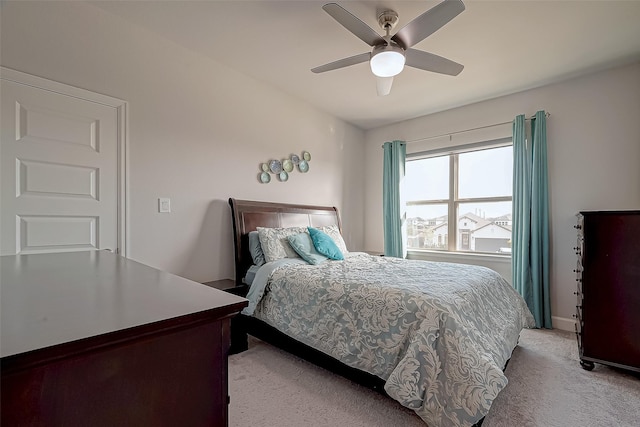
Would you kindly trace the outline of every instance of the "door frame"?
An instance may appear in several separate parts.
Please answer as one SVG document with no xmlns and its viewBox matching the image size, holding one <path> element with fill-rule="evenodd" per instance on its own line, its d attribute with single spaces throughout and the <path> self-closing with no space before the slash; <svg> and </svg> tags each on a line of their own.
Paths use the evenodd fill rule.
<svg viewBox="0 0 640 427">
<path fill-rule="evenodd" d="M 128 128 L 128 102 L 112 97 L 50 80 L 8 68 L 0 66 L 0 79 L 9 81 L 68 96 L 114 108 L 117 113 L 117 204 L 117 247 L 114 252 L 126 257 L 129 251 L 129 184 L 128 179 L 129 175 Z"/>
</svg>

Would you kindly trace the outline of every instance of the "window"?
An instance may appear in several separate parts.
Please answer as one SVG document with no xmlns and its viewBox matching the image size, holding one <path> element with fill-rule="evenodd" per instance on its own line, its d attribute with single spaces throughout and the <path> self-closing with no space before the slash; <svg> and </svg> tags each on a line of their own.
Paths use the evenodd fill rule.
<svg viewBox="0 0 640 427">
<path fill-rule="evenodd" d="M 442 154 L 424 154 L 417 156 L 408 156 L 405 171 L 405 198 L 407 202 L 407 247 L 410 251 L 423 249 L 511 254 L 512 200 L 512 143 L 501 141 L 501 146 L 474 146 L 473 150 Z"/>
</svg>

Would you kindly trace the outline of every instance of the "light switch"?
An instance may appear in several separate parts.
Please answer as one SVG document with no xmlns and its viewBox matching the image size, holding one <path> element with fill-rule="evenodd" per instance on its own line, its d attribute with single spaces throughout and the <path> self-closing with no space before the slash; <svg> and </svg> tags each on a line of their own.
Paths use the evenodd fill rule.
<svg viewBox="0 0 640 427">
<path fill-rule="evenodd" d="M 171 211 L 171 207 L 170 198 L 159 198 L 158 201 L 158 211 L 161 213 L 170 213 Z"/>
</svg>

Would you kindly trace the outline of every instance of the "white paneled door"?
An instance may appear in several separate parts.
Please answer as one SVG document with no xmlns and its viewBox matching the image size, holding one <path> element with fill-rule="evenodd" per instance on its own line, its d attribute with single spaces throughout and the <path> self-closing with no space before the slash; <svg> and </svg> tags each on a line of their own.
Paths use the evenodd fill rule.
<svg viewBox="0 0 640 427">
<path fill-rule="evenodd" d="M 2 68 L 1 95 L 0 173 L 2 182 L 1 187 L 0 242 L 2 255 L 86 250 L 107 249 L 122 253 L 123 236 L 122 193 L 123 188 L 120 163 L 122 111 L 113 99 Z"/>
</svg>

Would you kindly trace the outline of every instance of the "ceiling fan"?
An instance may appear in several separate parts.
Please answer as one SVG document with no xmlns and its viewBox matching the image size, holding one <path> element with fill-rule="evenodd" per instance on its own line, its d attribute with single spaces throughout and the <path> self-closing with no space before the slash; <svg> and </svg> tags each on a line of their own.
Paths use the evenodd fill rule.
<svg viewBox="0 0 640 427">
<path fill-rule="evenodd" d="M 369 61 L 373 73 L 377 79 L 377 91 L 379 96 L 384 96 L 389 94 L 393 81 L 393 77 L 402 71 L 405 65 L 428 71 L 455 76 L 463 70 L 463 65 L 437 55 L 410 48 L 442 27 L 463 11 L 465 7 L 461 0 L 445 0 L 410 22 L 391 37 L 390 32 L 398 22 L 398 14 L 392 10 L 385 10 L 378 14 L 378 22 L 382 29 L 386 32 L 386 36 L 381 36 L 374 30 L 361 20 L 336 3 L 329 3 L 323 6 L 324 10 L 344 27 L 367 44 L 373 47 L 372 51 L 335 61 L 312 69 L 313 73 L 321 73 Z"/>
</svg>

